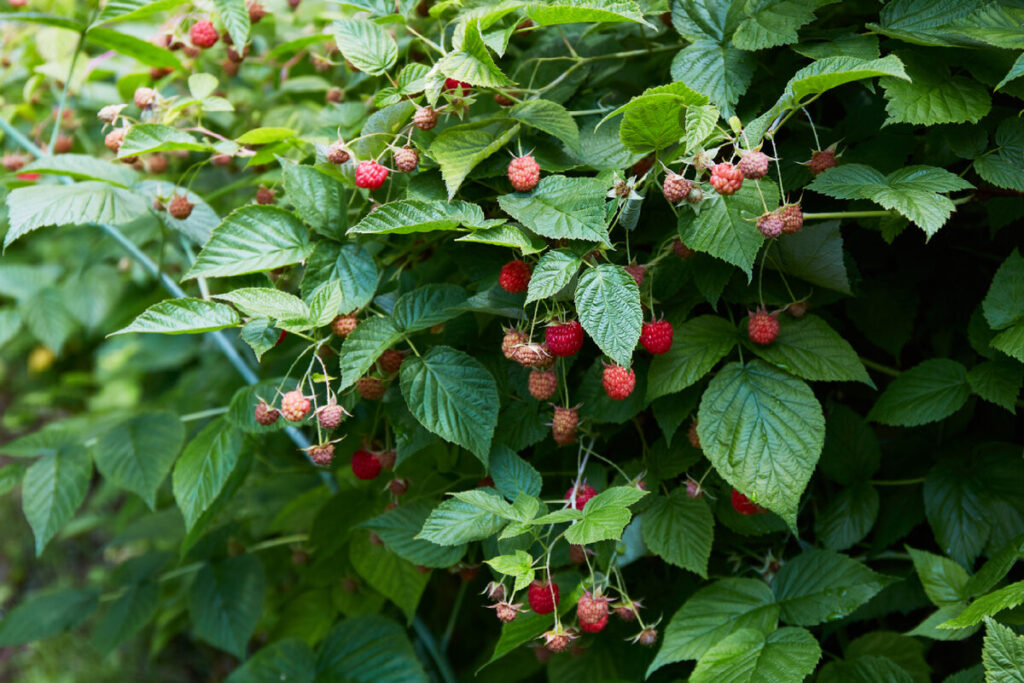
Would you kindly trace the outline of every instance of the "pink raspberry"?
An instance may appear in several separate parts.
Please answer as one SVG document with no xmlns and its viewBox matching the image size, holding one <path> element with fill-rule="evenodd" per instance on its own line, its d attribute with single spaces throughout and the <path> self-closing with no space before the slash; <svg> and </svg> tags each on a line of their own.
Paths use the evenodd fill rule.
<svg viewBox="0 0 1024 683">
<path fill-rule="evenodd" d="M 509 164 L 507 171 L 507 175 L 514 189 L 521 192 L 526 192 L 535 188 L 538 183 L 540 174 L 540 167 L 536 160 L 529 154 L 523 156 L 514 158 Z"/>
<path fill-rule="evenodd" d="M 373 190 L 379 189 L 388 177 L 389 170 L 375 161 L 367 160 L 359 163 L 355 172 L 355 182 L 358 187 Z"/>
</svg>

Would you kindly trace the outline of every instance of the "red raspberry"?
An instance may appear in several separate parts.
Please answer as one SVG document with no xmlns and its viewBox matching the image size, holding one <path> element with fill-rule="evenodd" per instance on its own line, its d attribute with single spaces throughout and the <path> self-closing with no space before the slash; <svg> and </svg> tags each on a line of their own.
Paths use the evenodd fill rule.
<svg viewBox="0 0 1024 683">
<path fill-rule="evenodd" d="M 758 218 L 756 224 L 758 229 L 765 238 L 772 239 L 777 238 L 782 234 L 784 226 L 783 219 L 775 213 L 766 213 Z"/>
<path fill-rule="evenodd" d="M 191 214 L 194 206 L 185 196 L 174 194 L 168 203 L 167 210 L 172 217 L 179 220 L 186 220 Z"/>
<path fill-rule="evenodd" d="M 273 190 L 262 185 L 258 189 L 256 196 L 256 203 L 262 205 L 271 205 L 275 203 L 275 194 Z"/>
<path fill-rule="evenodd" d="M 768 313 L 762 306 L 753 312 L 750 312 L 749 316 L 747 329 L 750 340 L 761 345 L 765 345 L 770 344 L 776 340 L 778 336 L 780 327 L 777 317 L 777 313 Z"/>
<path fill-rule="evenodd" d="M 397 171 L 405 173 L 411 172 L 417 168 L 419 160 L 418 153 L 414 148 L 406 146 L 398 150 L 394 153 L 394 162 Z"/>
<path fill-rule="evenodd" d="M 597 633 L 603 630 L 607 625 L 609 618 L 608 614 L 596 622 L 591 623 L 580 620 L 580 630 L 586 633 Z"/>
<path fill-rule="evenodd" d="M 531 277 L 531 271 L 529 267 L 524 261 L 514 260 L 507 263 L 502 267 L 499 278 L 499 284 L 506 291 L 510 293 L 520 293 L 526 291 Z"/>
<path fill-rule="evenodd" d="M 507 175 L 514 189 L 521 192 L 526 192 L 535 188 L 538 183 L 540 174 L 540 166 L 530 154 L 514 158 L 509 164 L 507 171 Z"/>
<path fill-rule="evenodd" d="M 649 352 L 656 355 L 667 353 L 671 348 L 674 334 L 674 330 L 669 322 L 662 320 L 649 322 L 643 324 L 640 338 L 641 345 Z"/>
<path fill-rule="evenodd" d="M 731 503 L 736 512 L 742 515 L 748 516 L 762 513 L 767 510 L 749 500 L 748 497 L 734 488 L 731 493 Z"/>
<path fill-rule="evenodd" d="M 613 364 L 611 365 L 606 365 L 603 371 L 602 382 L 607 395 L 613 400 L 619 401 L 625 399 L 631 395 L 635 387 L 636 379 L 635 373 L 633 369 L 627 369 L 617 365 Z"/>
<path fill-rule="evenodd" d="M 712 167 L 712 171 L 710 179 L 710 183 L 720 195 L 732 195 L 741 188 L 744 177 L 740 170 L 729 163 L 721 163 Z"/>
<path fill-rule="evenodd" d="M 514 620 L 521 611 L 526 611 L 521 609 L 521 605 L 517 604 L 512 604 L 505 601 L 501 601 L 496 604 L 491 606 L 495 611 L 497 618 L 504 623 L 508 623 Z"/>
<path fill-rule="evenodd" d="M 694 418 L 689 428 L 687 436 L 690 443 L 696 450 L 701 450 L 701 444 L 698 433 L 698 420 Z"/>
<path fill-rule="evenodd" d="M 693 256 L 696 252 L 690 248 L 677 237 L 674 239 L 672 247 L 675 254 L 682 259 L 687 259 Z"/>
<path fill-rule="evenodd" d="M 642 265 L 632 264 L 624 267 L 624 269 L 635 281 L 638 287 L 642 285 L 647 267 Z"/>
<path fill-rule="evenodd" d="M 313 446 L 308 449 L 308 453 L 309 457 L 314 464 L 323 467 L 327 467 L 332 463 L 335 449 L 333 444 L 328 443 L 320 445 Z"/>
<path fill-rule="evenodd" d="M 400 351 L 392 349 L 388 349 L 382 353 L 377 362 L 381 370 L 387 374 L 393 374 L 398 373 L 404 360 L 405 355 Z"/>
<path fill-rule="evenodd" d="M 375 454 L 365 450 L 358 450 L 352 455 L 351 468 L 355 476 L 361 480 L 373 480 L 379 475 L 382 468 L 379 459 Z"/>
<path fill-rule="evenodd" d="M 412 120 L 418 129 L 425 130 L 430 130 L 436 126 L 438 119 L 437 112 L 431 107 L 427 106 L 417 110 Z"/>
<path fill-rule="evenodd" d="M 358 319 L 352 313 L 347 315 L 339 315 L 331 323 L 332 332 L 337 336 L 345 338 L 354 331 L 358 324 Z"/>
<path fill-rule="evenodd" d="M 574 320 L 569 322 L 550 325 L 545 329 L 545 340 L 552 355 L 560 357 L 566 357 L 574 355 L 581 349 L 584 339 L 584 331 L 579 321 Z"/>
<path fill-rule="evenodd" d="M 600 594 L 595 594 L 587 591 L 579 599 L 576 606 L 577 616 L 581 624 L 595 624 L 603 620 L 607 621 L 609 610 L 608 604 L 610 600 L 609 598 Z"/>
<path fill-rule="evenodd" d="M 584 546 L 575 544 L 571 544 L 568 553 L 570 561 L 575 564 L 583 564 L 586 560 L 588 553 L 587 549 Z"/>
<path fill-rule="evenodd" d="M 509 107 L 515 105 L 515 100 L 512 99 L 501 93 L 496 93 L 494 96 L 494 100 L 499 106 L 504 107 Z"/>
<path fill-rule="evenodd" d="M 264 426 L 268 426 L 274 424 L 280 416 L 280 412 L 267 404 L 265 400 L 260 400 L 254 411 L 254 417 L 257 423 Z"/>
<path fill-rule="evenodd" d="M 663 195 L 671 204 L 676 204 L 688 197 L 694 185 L 693 181 L 689 180 L 678 174 L 671 172 L 666 175 L 663 184 Z"/>
<path fill-rule="evenodd" d="M 468 93 L 473 86 L 469 82 L 464 82 L 451 78 L 446 78 L 444 89 L 447 91 L 461 90 L 465 93 Z"/>
<path fill-rule="evenodd" d="M 190 32 L 191 42 L 197 47 L 204 49 L 210 48 L 217 42 L 219 35 L 216 29 L 210 21 L 206 20 L 201 20 L 192 25 Z"/>
<path fill-rule="evenodd" d="M 297 389 L 283 394 L 281 405 L 281 412 L 287 420 L 294 422 L 302 421 L 308 414 L 310 410 L 310 400 L 302 394 L 300 390 Z"/>
<path fill-rule="evenodd" d="M 547 401 L 557 390 L 558 384 L 556 374 L 550 370 L 532 370 L 528 379 L 529 391 L 532 397 L 539 401 Z"/>
<path fill-rule="evenodd" d="M 575 498 L 573 501 L 573 494 L 574 486 L 568 489 L 563 497 L 564 500 L 572 500 L 572 506 L 574 509 L 581 510 L 585 507 L 586 503 L 597 495 L 597 491 L 591 486 L 585 483 L 581 483 L 578 487 L 575 487 Z"/>
<path fill-rule="evenodd" d="M 375 377 L 367 376 L 361 378 L 357 381 L 355 386 L 361 397 L 365 400 L 378 400 L 383 397 L 386 389 L 382 381 Z"/>
<path fill-rule="evenodd" d="M 109 150 L 115 154 L 117 154 L 121 146 L 124 136 L 127 131 L 127 128 L 116 128 L 105 135 L 104 144 Z"/>
<path fill-rule="evenodd" d="M 525 367 L 536 368 L 549 368 L 554 362 L 554 358 L 545 344 L 528 343 L 516 347 L 512 358 L 521 365 Z"/>
<path fill-rule="evenodd" d="M 758 151 L 750 151 L 743 155 L 736 167 L 741 173 L 745 179 L 755 180 L 763 178 L 767 174 L 771 158 L 762 152 Z"/>
<path fill-rule="evenodd" d="M 783 223 L 782 232 L 785 234 L 794 234 L 800 231 L 803 225 L 804 217 L 800 204 L 786 204 L 777 211 Z"/>
<path fill-rule="evenodd" d="M 809 306 L 809 304 L 806 300 L 793 303 L 788 306 L 786 310 L 793 317 L 799 319 L 805 315 Z"/>
<path fill-rule="evenodd" d="M 374 190 L 380 188 L 388 177 L 388 169 L 382 166 L 375 161 L 367 160 L 359 163 L 355 172 L 355 182 L 358 187 Z"/>
<path fill-rule="evenodd" d="M 653 167 L 655 160 L 654 154 L 649 154 L 638 161 L 632 166 L 631 171 L 632 174 L 638 177 L 642 177 Z"/>
<path fill-rule="evenodd" d="M 554 415 L 552 425 L 552 432 L 553 438 L 557 444 L 562 446 L 570 444 L 574 442 L 576 438 L 576 429 L 579 421 L 578 412 L 575 408 L 565 408 L 556 406 L 554 409 Z"/>
<path fill-rule="evenodd" d="M 514 360 L 517 348 L 530 342 L 527 334 L 518 330 L 508 329 L 503 338 L 501 348 L 503 355 L 510 360 Z"/>
<path fill-rule="evenodd" d="M 251 25 L 259 22 L 267 13 L 261 2 L 256 1 L 248 3 L 248 11 Z"/>
<path fill-rule="evenodd" d="M 344 143 L 340 141 L 336 141 L 329 146 L 326 151 L 326 157 L 330 162 L 338 165 L 346 163 L 351 158 L 349 152 L 344 148 Z"/>
<path fill-rule="evenodd" d="M 837 164 L 837 160 L 835 152 L 835 146 L 833 145 L 824 150 L 813 150 L 811 160 L 805 163 L 812 174 L 817 175 L 829 169 L 834 168 Z"/>
<path fill-rule="evenodd" d="M 338 403 L 329 403 L 318 411 L 317 417 L 322 428 L 329 430 L 337 428 L 342 422 L 344 415 L 344 409 Z"/>
<path fill-rule="evenodd" d="M 559 602 L 559 589 L 557 584 L 548 582 L 533 581 L 528 588 L 528 602 L 532 610 L 537 614 L 543 615 L 552 613 Z"/>
<path fill-rule="evenodd" d="M 387 450 L 376 453 L 378 461 L 381 463 L 382 468 L 387 469 L 392 469 L 395 464 L 397 455 L 395 450 Z"/>
</svg>

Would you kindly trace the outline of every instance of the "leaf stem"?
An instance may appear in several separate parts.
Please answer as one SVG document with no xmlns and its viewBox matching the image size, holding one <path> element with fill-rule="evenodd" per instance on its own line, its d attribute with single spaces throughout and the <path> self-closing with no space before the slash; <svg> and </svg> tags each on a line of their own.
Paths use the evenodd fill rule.
<svg viewBox="0 0 1024 683">
<path fill-rule="evenodd" d="M 412 624 L 414 630 L 428 653 L 434 661 L 438 671 L 445 683 L 457 683 L 457 679 L 450 663 L 445 655 L 438 648 L 436 640 L 431 632 L 419 615 L 415 615 Z"/>
<path fill-rule="evenodd" d="M 804 213 L 804 220 L 821 220 L 851 218 L 883 217 L 896 214 L 896 211 L 884 210 L 869 210 L 865 211 L 830 212 L 816 213 Z"/>
<path fill-rule="evenodd" d="M 859 359 L 863 365 L 882 373 L 894 377 L 900 376 L 901 371 L 895 368 L 881 364 L 861 356 Z"/>
<path fill-rule="evenodd" d="M 870 480 L 869 483 L 876 486 L 895 486 L 912 485 L 924 483 L 926 477 L 921 477 L 917 478 L 914 478 L 898 480 Z"/>
<path fill-rule="evenodd" d="M 221 406 L 223 407 L 214 408 L 178 416 L 181 422 L 187 422 L 206 418 L 224 414 L 228 412 L 229 408 L 228 406 Z"/>
<path fill-rule="evenodd" d="M 468 582 L 462 581 L 459 588 L 447 623 L 441 639 L 440 648 L 440 652 L 446 652 L 452 636 L 459 611 L 467 591 Z"/>
</svg>

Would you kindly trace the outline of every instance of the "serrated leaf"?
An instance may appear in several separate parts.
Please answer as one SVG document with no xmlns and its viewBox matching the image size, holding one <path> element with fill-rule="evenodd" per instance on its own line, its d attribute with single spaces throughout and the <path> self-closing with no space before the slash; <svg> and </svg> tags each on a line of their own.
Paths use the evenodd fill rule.
<svg viewBox="0 0 1024 683">
<path fill-rule="evenodd" d="M 24 166 L 20 171 L 66 176 L 79 180 L 98 180 L 129 189 L 139 180 L 139 173 L 129 167 L 85 154 L 61 154 L 56 156 L 49 155 L 41 157 Z"/>
<path fill-rule="evenodd" d="M 34 595 L 5 614 L 0 624 L 0 647 L 7 647 L 24 644 L 54 636 L 77 627 L 81 623 L 94 611 L 98 603 L 99 592 L 94 589 L 66 589 Z"/>
<path fill-rule="evenodd" d="M 991 526 L 985 507 L 986 492 L 983 485 L 976 479 L 974 471 L 965 463 L 944 460 L 930 469 L 925 481 L 923 493 L 926 513 L 937 543 L 944 553 L 962 564 L 968 565 L 979 555 L 986 543 L 991 532 Z"/>
<path fill-rule="evenodd" d="M 469 503 L 453 498 L 440 503 L 430 514 L 416 538 L 423 539 L 443 546 L 458 545 L 473 541 L 482 540 L 496 533 L 507 523 L 505 519 Z"/>
<path fill-rule="evenodd" d="M 692 249 L 704 252 L 741 268 L 750 278 L 753 265 L 764 239 L 752 220 L 764 212 L 762 197 L 754 183 L 747 182 L 734 195 L 725 197 L 716 193 L 711 194 L 702 202 L 700 215 L 694 216 L 689 212 L 681 212 L 679 222 L 679 235 L 683 242 Z M 770 211 L 777 207 L 778 193 L 773 182 L 761 179 L 761 189 Z"/>
<path fill-rule="evenodd" d="M 340 245 L 328 242 L 319 242 L 307 261 L 302 283 L 303 294 L 308 297 L 323 284 L 329 282 L 336 282 L 340 286 L 342 297 L 337 313 L 346 314 L 365 307 L 372 299 L 380 276 L 371 253 L 354 244 Z"/>
<path fill-rule="evenodd" d="M 995 683 L 1012 683 L 1016 681 L 1024 680 L 1024 637 L 1018 635 L 1011 629 L 989 618 L 985 620 L 986 632 L 983 645 L 982 658 L 985 669 L 986 680 Z"/>
<path fill-rule="evenodd" d="M 380 355 L 402 337 L 402 332 L 391 318 L 373 317 L 360 322 L 356 328 L 346 339 L 340 351 L 340 377 L 338 391 L 342 391 L 354 385 L 358 379 L 364 375 L 376 361 Z"/>
<path fill-rule="evenodd" d="M 316 670 L 318 680 L 387 681 L 406 683 L 428 683 L 429 679 L 402 626 L 392 620 L 380 615 L 363 615 L 344 620 L 329 633 L 319 647 Z"/>
<path fill-rule="evenodd" d="M 569 284 L 582 264 L 582 260 L 578 256 L 567 250 L 552 250 L 544 254 L 532 271 L 527 293 L 526 304 L 553 296 Z"/>
<path fill-rule="evenodd" d="M 257 317 L 251 319 L 244 324 L 239 334 L 240 338 L 252 349 L 258 362 L 262 358 L 263 354 L 275 347 L 280 339 L 281 331 L 274 327 L 273 322 L 270 318 L 262 317 Z"/>
<path fill-rule="evenodd" d="M 1024 321 L 1022 321 L 1012 327 L 1001 332 L 990 340 L 990 346 L 1024 363 Z"/>
<path fill-rule="evenodd" d="M 589 500 L 584 507 L 582 518 L 574 523 L 565 533 L 566 540 L 571 544 L 586 545 L 605 540 L 620 540 L 624 530 L 632 516 L 628 507 L 648 494 L 634 486 L 621 486 L 608 489 Z"/>
<path fill-rule="evenodd" d="M 375 532 L 389 549 L 400 557 L 414 564 L 428 567 L 445 568 L 455 565 L 466 552 L 466 544 L 440 545 L 418 537 L 419 534 L 431 512 L 430 506 L 422 502 L 415 502 L 410 504 L 404 504 L 366 521 L 361 525 Z"/>
<path fill-rule="evenodd" d="M 961 408 L 970 396 L 966 368 L 956 361 L 935 358 L 927 360 L 902 374 L 890 383 L 868 414 L 867 419 L 889 425 L 915 426 L 941 420 L 951 415 Z"/>
<path fill-rule="evenodd" d="M 1024 381 L 1024 365 L 1003 358 L 989 361 L 985 361 L 975 366 L 968 371 L 967 380 L 972 392 L 983 399 L 1001 407 L 1014 414 L 1016 410 L 1016 401 Z"/>
<path fill-rule="evenodd" d="M 812 314 L 798 320 L 788 316 L 779 316 L 780 330 L 777 340 L 768 345 L 746 344 L 752 351 L 766 361 L 804 379 L 815 381 L 859 381 L 874 387 L 873 383 L 854 349 L 822 319 Z"/>
<path fill-rule="evenodd" d="M 121 225 L 128 223 L 148 213 L 150 206 L 142 196 L 134 192 L 97 181 L 85 181 L 69 185 L 34 185 L 13 189 L 7 197 L 9 228 L 4 238 L 5 248 L 19 238 L 41 227 L 98 223 Z"/>
<path fill-rule="evenodd" d="M 706 578 L 714 531 L 714 518 L 706 501 L 700 498 L 690 498 L 685 486 L 676 489 L 666 497 L 657 496 L 641 518 L 644 542 L 650 550 L 671 564 L 684 568 Z"/>
<path fill-rule="evenodd" d="M 311 248 L 308 231 L 294 215 L 280 207 L 253 205 L 240 208 L 231 213 L 217 226 L 185 278 L 190 279 L 198 277 L 221 277 L 265 271 L 299 262 L 305 259 Z"/>
<path fill-rule="evenodd" d="M 407 334 L 430 328 L 438 324 L 443 323 L 460 314 L 467 301 L 466 291 L 457 285 L 435 283 L 422 286 L 399 297 L 394 306 L 392 314 L 395 324 Z"/>
<path fill-rule="evenodd" d="M 523 550 L 516 550 L 514 554 L 498 556 L 484 561 L 496 571 L 507 576 L 511 576 L 515 578 L 513 590 L 518 591 L 525 589 L 534 579 L 535 573 L 533 566 L 533 558 Z"/>
<path fill-rule="evenodd" d="M 311 167 L 282 161 L 281 165 L 283 173 L 285 191 L 288 199 L 294 206 L 300 217 L 318 233 L 336 240 L 342 240 L 348 227 L 347 207 L 348 197 L 344 186 L 336 179 Z"/>
<path fill-rule="evenodd" d="M 642 11 L 638 4 L 630 0 L 555 0 L 549 3 L 533 2 L 527 4 L 525 10 L 528 17 L 541 26 L 557 25 L 566 23 L 623 22 L 645 23 Z"/>
<path fill-rule="evenodd" d="M 360 70 L 368 74 L 378 76 L 383 74 L 397 61 L 398 49 L 393 37 L 379 25 L 369 20 L 349 18 L 334 21 L 331 30 L 335 40 L 344 57 Z"/>
<path fill-rule="evenodd" d="M 737 331 L 733 324 L 718 316 L 704 315 L 692 319 L 675 327 L 672 348 L 666 353 L 655 356 L 651 364 L 648 376 L 647 400 L 678 392 L 698 381 L 732 350 L 739 338 Z"/>
<path fill-rule="evenodd" d="M 736 103 L 746 91 L 753 77 L 755 61 L 752 54 L 715 40 L 700 38 L 678 52 L 672 62 L 671 73 L 673 80 L 683 82 L 690 88 L 705 95 L 726 115 L 731 114 Z"/>
<path fill-rule="evenodd" d="M 65 296 L 58 288 L 48 287 L 35 293 L 20 303 L 19 309 L 20 317 L 26 328 L 34 337 L 56 353 L 60 353 L 65 343 L 78 325 L 65 306 Z"/>
<path fill-rule="evenodd" d="M 509 111 L 509 117 L 554 136 L 574 150 L 580 148 L 579 130 L 574 119 L 562 105 L 548 100 L 536 99 L 521 102 L 512 107 Z"/>
<path fill-rule="evenodd" d="M 982 303 L 985 319 L 993 329 L 1000 330 L 1024 320 L 1024 259 L 1016 248 L 1003 262 L 993 277 L 987 293 Z"/>
<path fill-rule="evenodd" d="M 785 564 L 776 576 L 772 585 L 780 610 L 781 619 L 788 623 L 803 626 L 810 626 L 844 617 L 869 600 L 890 582 L 888 578 L 873 571 L 866 566 L 847 557 L 830 551 L 815 549 L 808 549 Z"/>
<path fill-rule="evenodd" d="M 100 439 L 95 451 L 96 466 L 107 480 L 122 488 L 137 494 L 147 503 L 151 510 L 155 509 L 156 493 L 177 457 L 184 440 L 184 429 L 181 422 L 175 414 L 167 412 L 142 413 L 117 426 Z"/>
<path fill-rule="evenodd" d="M 458 49 L 448 53 L 435 64 L 433 70 L 450 78 L 477 86 L 492 87 L 505 87 L 513 84 L 495 63 L 481 35 L 478 20 L 471 19 L 463 24 L 462 41 Z"/>
<path fill-rule="evenodd" d="M 201 152 L 206 152 L 211 149 L 209 145 L 199 141 L 188 133 L 166 125 L 144 123 L 131 126 L 125 134 L 118 152 L 118 157 L 122 158 L 165 151 L 182 150 Z"/>
<path fill-rule="evenodd" d="M 989 154 L 975 158 L 972 165 L 974 169 L 983 180 L 997 187 L 1019 191 L 1024 191 L 1024 172 L 1019 165 L 1005 158 L 1000 154 Z"/>
<path fill-rule="evenodd" d="M 228 305 L 200 299 L 184 298 L 163 301 L 150 307 L 136 318 L 131 324 L 111 334 L 142 333 L 180 334 L 209 332 L 236 326 L 240 323 L 239 315 Z"/>
<path fill-rule="evenodd" d="M 475 230 L 456 239 L 457 242 L 471 242 L 512 248 L 521 250 L 524 255 L 539 253 L 547 248 L 546 242 L 535 235 L 529 234 L 517 226 L 505 223 L 494 227 Z"/>
<path fill-rule="evenodd" d="M 540 495 L 542 482 L 540 474 L 536 469 L 507 446 L 495 443 L 492 448 L 489 458 L 489 471 L 498 491 L 509 500 L 515 500 L 519 495 L 536 496 Z"/>
<path fill-rule="evenodd" d="M 245 0 L 213 0 L 220 22 L 228 32 L 233 44 L 237 46 L 243 46 L 249 41 L 250 23 L 249 12 Z"/>
<path fill-rule="evenodd" d="M 411 622 L 423 592 L 430 578 L 430 572 L 422 572 L 416 566 L 400 557 L 384 546 L 372 543 L 368 532 L 354 534 L 349 546 L 349 560 L 360 576 L 368 585 L 394 603 Z"/>
<path fill-rule="evenodd" d="M 691 106 L 687 108 L 685 116 L 685 148 L 687 152 L 695 152 L 702 148 L 704 142 L 714 131 L 720 116 L 719 110 L 714 105 L 704 105 L 702 106 Z"/>
<path fill-rule="evenodd" d="M 253 554 L 244 554 L 214 563 L 205 564 L 196 575 L 188 593 L 188 606 L 196 637 L 214 646 L 243 659 L 250 638 L 262 613 L 265 589 L 265 577 L 262 563 Z"/>
<path fill-rule="evenodd" d="M 182 69 L 182 65 L 173 52 L 157 46 L 150 42 L 125 33 L 108 28 L 94 26 L 85 34 L 86 42 L 100 48 L 104 51 L 114 51 L 130 57 L 150 67 L 175 69 Z"/>
<path fill-rule="evenodd" d="M 92 644 L 98 651 L 105 654 L 110 652 L 122 642 L 134 635 L 153 619 L 159 606 L 159 587 L 155 581 L 142 581 L 129 584 L 124 592 L 111 603 L 104 614 L 97 622 L 92 633 Z"/>
<path fill-rule="evenodd" d="M 639 339 L 642 325 L 642 313 L 638 288 L 635 281 L 621 266 L 603 264 L 586 270 L 579 278 L 574 297 L 580 322 L 587 333 L 604 353 L 616 363 L 624 367 L 630 367 L 632 353 Z"/>
<path fill-rule="evenodd" d="M 683 136 L 687 126 L 687 115 L 690 107 L 701 107 L 707 103 L 708 98 L 680 81 L 666 85 L 650 88 L 606 116 L 601 123 L 618 114 L 623 114 L 619 132 L 622 143 L 629 150 L 638 153 L 645 153 L 666 148 L 674 144 Z"/>
<path fill-rule="evenodd" d="M 940 607 L 961 603 L 966 597 L 966 585 L 970 577 L 965 569 L 954 561 L 942 556 L 908 547 L 907 550 L 911 557 L 914 567 L 926 594 L 933 604 Z"/>
<path fill-rule="evenodd" d="M 214 297 L 231 303 L 246 315 L 272 318 L 277 321 L 280 328 L 292 331 L 300 332 L 310 328 L 310 310 L 306 303 L 294 295 L 277 289 L 262 287 L 246 287 L 214 295 Z"/>
<path fill-rule="evenodd" d="M 993 616 L 1007 609 L 1015 608 L 1024 603 L 1024 581 L 1018 581 L 980 597 L 967 606 L 959 616 L 939 625 L 939 629 L 949 629 L 969 627 Z"/>
<path fill-rule="evenodd" d="M 878 516 L 879 506 L 879 497 L 875 488 L 866 482 L 859 482 L 845 488 L 830 500 L 815 520 L 815 533 L 825 547 L 831 550 L 846 550 L 865 538 L 870 531 Z"/>
<path fill-rule="evenodd" d="M 752 51 L 798 42 L 798 29 L 814 20 L 814 12 L 822 6 L 832 4 L 838 0 L 759 0 L 751 4 L 747 10 L 749 14 L 739 25 L 733 36 L 733 44 L 740 49 Z"/>
<path fill-rule="evenodd" d="M 300 638 L 287 638 L 271 643 L 260 649 L 231 673 L 224 683 L 278 683 L 283 680 L 292 683 L 314 683 L 316 676 L 316 662 L 310 646 Z"/>
<path fill-rule="evenodd" d="M 840 221 L 825 221 L 816 224 L 813 230 L 802 230 L 796 234 L 786 236 L 778 240 L 767 261 L 766 266 L 802 279 L 809 283 L 848 294 L 852 294 L 843 255 L 843 242 L 839 227 Z"/>
<path fill-rule="evenodd" d="M 927 125 L 968 122 L 976 123 L 989 112 L 992 103 L 986 87 L 973 79 L 951 74 L 945 64 L 910 53 L 905 56 L 906 70 L 912 81 L 893 78 L 882 78 L 879 82 L 884 91 L 888 116 L 885 125 L 900 123 Z"/>
<path fill-rule="evenodd" d="M 503 210 L 536 234 L 555 239 L 576 239 L 609 244 L 605 219 L 605 183 L 595 178 L 569 178 L 564 176 L 554 175 L 542 178 L 536 188 L 528 193 L 512 193 L 499 196 L 498 201 Z"/>
<path fill-rule="evenodd" d="M 93 25 L 116 21 L 137 20 L 165 10 L 172 9 L 178 5 L 183 4 L 184 0 L 111 0 L 106 3 Z"/>
<path fill-rule="evenodd" d="M 74 514 L 83 501 L 87 492 L 92 472 L 92 462 L 89 452 L 75 445 L 69 444 L 41 456 L 26 470 L 22 483 L 21 503 L 23 511 L 34 533 L 36 556 L 40 555 L 48 542 Z"/>
<path fill-rule="evenodd" d="M 427 154 L 441 166 L 442 176 L 448 191 L 448 199 L 451 200 L 471 170 L 478 164 L 500 149 L 519 132 L 519 123 L 512 124 L 505 118 L 494 118 L 480 121 L 448 127 L 438 135 L 431 144 Z"/>
<path fill-rule="evenodd" d="M 725 681 L 740 683 L 752 683 L 756 681 L 769 681 L 802 680 L 813 672 L 821 656 L 821 649 L 815 637 L 805 629 L 786 627 L 766 635 L 760 631 L 752 629 L 741 629 L 715 644 L 701 657 L 689 679 L 693 683 L 718 683 Z"/>
<path fill-rule="evenodd" d="M 486 220 L 479 206 L 463 201 L 447 202 L 409 199 L 386 203 L 366 216 L 356 225 L 349 229 L 348 233 L 363 234 L 405 234 L 446 230 L 453 230 L 461 226 L 471 228 L 494 224 Z"/>
<path fill-rule="evenodd" d="M 174 466 L 172 480 L 174 497 L 185 521 L 186 531 L 190 531 L 204 512 L 208 510 L 226 485 L 238 461 L 243 441 L 243 434 L 228 423 L 223 417 L 210 423 L 191 440 Z"/>
</svg>

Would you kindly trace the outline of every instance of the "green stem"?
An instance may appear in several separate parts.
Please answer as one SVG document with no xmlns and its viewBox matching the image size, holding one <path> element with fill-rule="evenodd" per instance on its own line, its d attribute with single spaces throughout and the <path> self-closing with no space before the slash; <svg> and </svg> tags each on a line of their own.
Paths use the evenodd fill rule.
<svg viewBox="0 0 1024 683">
<path fill-rule="evenodd" d="M 863 357 L 858 358 L 864 366 L 893 377 L 897 377 L 901 374 L 900 370 L 870 360 Z"/>
<path fill-rule="evenodd" d="M 284 545 L 289 545 L 304 542 L 308 540 L 308 534 L 296 534 L 288 536 L 280 537 L 261 542 L 253 545 L 247 548 L 247 552 L 251 553 Z"/>
<path fill-rule="evenodd" d="M 230 407 L 224 406 L 182 415 L 178 418 L 182 422 L 187 422 L 206 418 L 224 414 L 228 412 L 229 408 Z"/>
<path fill-rule="evenodd" d="M 68 76 L 65 81 L 59 101 L 54 124 L 54 128 L 51 135 L 48 152 L 52 155 L 57 140 L 59 136 L 61 122 L 65 108 L 68 93 L 78 59 L 84 46 L 85 38 L 85 29 L 79 35 L 77 44 L 74 52 L 72 58 Z"/>
<path fill-rule="evenodd" d="M 458 614 L 467 591 L 468 585 L 468 581 L 462 581 L 458 591 L 446 626 L 441 639 L 440 648 L 441 652 L 446 652 L 448 648 L 454 629 Z"/>
<path fill-rule="evenodd" d="M 881 217 L 895 215 L 895 211 L 883 210 L 868 210 L 865 211 L 831 212 L 815 213 L 805 213 L 803 216 L 805 220 L 821 220 L 851 218 L 858 218 Z"/>
<path fill-rule="evenodd" d="M 416 615 L 413 620 L 412 626 L 417 635 L 420 639 L 428 653 L 434 661 L 441 676 L 445 683 L 457 683 L 457 679 L 450 663 L 447 658 L 439 649 L 436 641 L 433 635 L 420 617 Z"/>
<path fill-rule="evenodd" d="M 925 477 L 916 478 L 897 480 L 870 480 L 870 484 L 877 486 L 894 486 L 913 485 L 922 483 L 925 481 Z"/>
</svg>

